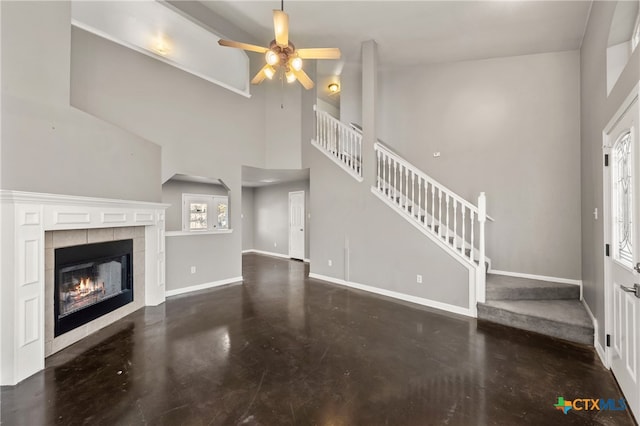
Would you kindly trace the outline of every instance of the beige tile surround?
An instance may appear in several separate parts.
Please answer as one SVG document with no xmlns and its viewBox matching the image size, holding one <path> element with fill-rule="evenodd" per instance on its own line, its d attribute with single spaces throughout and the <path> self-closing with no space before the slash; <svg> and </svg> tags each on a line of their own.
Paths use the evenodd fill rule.
<svg viewBox="0 0 640 426">
<path fill-rule="evenodd" d="M 45 231 L 45 358 L 51 355 L 144 306 L 145 306 L 145 227 L 140 225 L 135 227 L 103 228 L 56 231 Z M 133 249 L 134 301 L 130 303 L 60 336 L 54 338 L 54 261 L 55 249 L 65 247 L 93 243 L 122 240 L 123 239 L 133 239 Z"/>
</svg>

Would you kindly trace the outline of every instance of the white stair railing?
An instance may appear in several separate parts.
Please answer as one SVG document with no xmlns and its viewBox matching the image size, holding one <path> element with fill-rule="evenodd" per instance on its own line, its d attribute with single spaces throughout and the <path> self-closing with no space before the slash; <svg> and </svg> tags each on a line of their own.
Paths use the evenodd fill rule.
<svg viewBox="0 0 640 426">
<path fill-rule="evenodd" d="M 426 234 L 432 236 L 476 269 L 476 293 L 477 301 L 484 302 L 484 293 L 486 265 L 485 244 L 486 200 L 484 192 L 478 196 L 478 207 L 472 204 L 427 175 L 382 144 L 375 143 L 377 176 L 374 190 L 400 213 L 409 219 Z"/>
<path fill-rule="evenodd" d="M 326 112 L 315 109 L 316 113 L 316 135 L 314 140 L 312 140 L 312 144 L 336 163 L 345 170 L 354 176 L 357 180 L 362 181 L 362 135 Z"/>
</svg>

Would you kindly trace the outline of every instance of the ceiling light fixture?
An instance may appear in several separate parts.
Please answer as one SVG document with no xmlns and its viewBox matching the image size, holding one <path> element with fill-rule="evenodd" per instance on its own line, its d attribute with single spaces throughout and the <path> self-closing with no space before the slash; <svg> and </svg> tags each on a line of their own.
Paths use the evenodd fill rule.
<svg viewBox="0 0 640 426">
<path fill-rule="evenodd" d="M 302 68 L 302 59 L 298 57 L 295 57 L 291 59 L 290 63 L 292 68 L 296 71 L 300 71 Z"/>
<path fill-rule="evenodd" d="M 337 93 L 339 90 L 339 85 L 336 83 L 332 83 L 328 85 L 328 90 L 332 93 Z"/>
<path fill-rule="evenodd" d="M 270 43 L 268 47 L 264 47 L 250 44 L 227 40 L 219 40 L 217 44 L 265 54 L 266 65 L 258 72 L 251 81 L 252 84 L 259 84 L 266 78 L 271 79 L 275 73 L 276 69 L 282 68 L 287 81 L 291 83 L 297 80 L 306 89 L 314 88 L 314 83 L 302 68 L 303 66 L 302 59 L 340 59 L 340 52 L 339 48 L 319 48 L 297 49 L 289 39 L 289 16 L 284 11 L 283 0 L 281 0 L 281 10 L 273 10 L 273 22 L 275 37 Z"/>
<path fill-rule="evenodd" d="M 263 69 L 263 71 L 265 75 L 268 79 L 272 79 L 275 74 L 275 70 L 271 65 L 267 64 Z"/>
<path fill-rule="evenodd" d="M 265 56 L 266 62 L 270 65 L 275 65 L 279 62 L 279 58 L 277 54 L 274 51 L 270 50 L 266 52 Z"/>
<path fill-rule="evenodd" d="M 171 51 L 171 44 L 167 41 L 163 35 L 158 35 L 154 40 L 152 44 L 152 50 L 158 54 L 162 56 L 168 55 Z"/>
</svg>

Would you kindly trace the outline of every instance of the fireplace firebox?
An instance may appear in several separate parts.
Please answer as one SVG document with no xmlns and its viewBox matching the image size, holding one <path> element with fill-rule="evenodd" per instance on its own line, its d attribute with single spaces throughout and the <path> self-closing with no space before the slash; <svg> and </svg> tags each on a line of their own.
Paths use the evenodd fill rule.
<svg viewBox="0 0 640 426">
<path fill-rule="evenodd" d="M 133 276 L 132 265 L 133 239 L 128 239 L 60 248 L 55 250 L 54 327 L 54 337 L 58 336 L 93 320 L 133 301 Z"/>
</svg>

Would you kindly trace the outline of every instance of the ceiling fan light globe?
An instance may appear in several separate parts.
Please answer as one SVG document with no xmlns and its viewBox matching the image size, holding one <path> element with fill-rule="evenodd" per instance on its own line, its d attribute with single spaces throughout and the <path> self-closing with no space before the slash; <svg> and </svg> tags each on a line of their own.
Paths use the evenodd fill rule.
<svg viewBox="0 0 640 426">
<path fill-rule="evenodd" d="M 271 66 L 269 65 L 264 68 L 264 71 L 263 71 L 266 77 L 271 80 L 275 74 L 275 69 Z"/>
<path fill-rule="evenodd" d="M 287 71 L 285 74 L 287 82 L 290 83 L 292 83 L 296 81 L 296 77 L 294 73 L 291 71 Z"/>
<path fill-rule="evenodd" d="M 270 50 L 266 52 L 265 57 L 267 64 L 272 65 L 272 66 L 277 64 L 279 61 L 279 56 L 274 52 Z"/>
<path fill-rule="evenodd" d="M 291 67 L 296 71 L 300 71 L 302 68 L 302 59 L 298 57 L 295 57 L 291 59 L 290 64 L 291 62 Z"/>
</svg>

